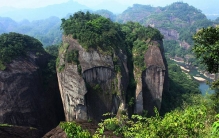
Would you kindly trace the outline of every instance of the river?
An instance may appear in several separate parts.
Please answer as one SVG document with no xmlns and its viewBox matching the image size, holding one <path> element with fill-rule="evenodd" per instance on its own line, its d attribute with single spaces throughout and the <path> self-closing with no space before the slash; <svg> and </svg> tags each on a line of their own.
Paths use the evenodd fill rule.
<svg viewBox="0 0 219 138">
<path fill-rule="evenodd" d="M 206 93 L 211 94 L 215 93 L 214 92 L 214 90 L 211 90 L 209 86 L 210 85 L 208 85 L 204 82 L 199 82 L 199 88 L 202 93 L 202 95 L 205 95 Z"/>
<path fill-rule="evenodd" d="M 208 81 L 212 81 L 208 78 L 207 78 L 202 74 L 200 74 L 196 68 L 188 66 L 189 65 L 185 65 L 185 63 L 179 62 L 175 62 L 176 64 L 185 68 L 184 72 L 186 72 L 190 74 L 192 76 L 200 77 L 203 78 Z M 211 90 L 208 84 L 207 85 L 205 81 L 198 81 L 199 85 L 199 90 L 201 91 L 202 95 L 206 95 L 206 93 L 211 94 L 215 93 L 214 92 L 214 90 Z M 189 69 L 189 73 L 188 71 Z"/>
</svg>

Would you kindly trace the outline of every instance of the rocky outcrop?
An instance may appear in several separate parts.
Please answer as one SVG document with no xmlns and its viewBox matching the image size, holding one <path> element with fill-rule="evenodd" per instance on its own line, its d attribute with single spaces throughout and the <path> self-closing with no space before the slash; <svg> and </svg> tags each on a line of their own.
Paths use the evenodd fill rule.
<svg viewBox="0 0 219 138">
<path fill-rule="evenodd" d="M 29 127 L 13 126 L 0 126 L 0 137 L 3 138 L 40 138 L 40 133 L 37 129 Z"/>
<path fill-rule="evenodd" d="M 141 72 L 140 70 L 140 76 L 139 73 L 139 69 L 137 72 L 135 68 L 135 78 L 137 83 L 136 94 L 136 106 L 135 111 L 136 113 L 140 114 L 145 110 L 149 116 L 154 114 L 154 107 L 157 107 L 158 111 L 160 110 L 164 85 L 166 85 L 167 81 L 167 75 L 166 64 L 162 49 L 162 41 L 161 43 L 153 42 L 149 47 L 147 51 L 144 56 L 146 66 L 146 70 L 145 70 Z"/>
<path fill-rule="evenodd" d="M 59 57 L 59 66 L 57 67 L 58 73 L 58 78 L 59 86 L 64 108 L 65 113 L 66 121 L 79 120 L 87 120 L 88 118 L 94 121 L 100 121 L 102 117 L 102 114 L 109 112 L 117 114 L 119 109 L 124 110 L 125 108 L 125 94 L 128 84 L 128 78 L 127 59 L 125 55 L 122 50 L 115 51 L 112 55 L 102 53 L 97 50 L 92 49 L 86 50 L 75 40 L 70 36 L 63 36 L 63 45 L 60 50 Z M 68 63 L 65 59 L 67 52 L 72 51 L 70 50 L 78 51 L 78 63 L 72 62 Z M 115 71 L 116 64 L 120 71 Z M 118 59 L 115 66 L 114 58 Z M 59 70 L 60 67 L 65 67 L 61 70 Z"/>
<path fill-rule="evenodd" d="M 60 129 L 62 128 L 58 125 L 57 127 L 46 133 L 43 137 L 44 138 L 67 138 L 67 136 L 63 129 Z"/>
<path fill-rule="evenodd" d="M 16 58 L 10 63 L 6 65 L 7 67 L 5 71 L 0 71 L 0 123 L 4 123 L 13 125 L 34 127 L 38 129 L 42 134 L 47 131 L 54 127 L 58 124 L 62 117 L 61 117 L 63 112 L 62 107 L 60 95 L 58 94 L 57 81 L 55 85 L 48 82 L 44 88 L 44 76 L 47 75 L 42 73 L 48 62 L 49 54 L 43 53 L 40 55 L 36 56 L 35 52 L 28 52 L 27 56 L 21 57 Z"/>
<path fill-rule="evenodd" d="M 162 34 L 163 34 L 165 39 L 168 40 L 178 40 L 179 38 L 179 33 L 175 30 L 171 29 L 159 28 L 159 30 L 161 33 Z"/>
</svg>

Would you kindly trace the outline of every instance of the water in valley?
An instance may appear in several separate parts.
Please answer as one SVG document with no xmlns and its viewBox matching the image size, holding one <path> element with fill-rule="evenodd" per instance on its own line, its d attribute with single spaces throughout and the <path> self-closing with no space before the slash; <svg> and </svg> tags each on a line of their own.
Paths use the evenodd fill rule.
<svg viewBox="0 0 219 138">
<path fill-rule="evenodd" d="M 207 82 L 199 82 L 199 88 L 202 93 L 202 95 L 205 95 L 206 93 L 211 94 L 215 93 L 214 92 L 214 90 L 211 90 L 208 84 L 205 83 Z"/>
<path fill-rule="evenodd" d="M 185 65 L 185 63 L 179 62 L 175 62 L 176 64 L 183 67 L 188 70 L 190 71 L 188 72 L 191 76 L 195 76 L 198 77 L 203 78 L 208 81 L 212 81 L 210 79 L 206 77 L 202 74 L 199 72 L 198 71 L 196 68 L 188 66 L 189 65 Z M 199 85 L 199 90 L 201 91 L 202 95 L 206 95 L 206 93 L 211 94 L 215 93 L 214 92 L 214 90 L 211 90 L 210 87 L 206 82 L 207 81 L 198 81 Z"/>
</svg>

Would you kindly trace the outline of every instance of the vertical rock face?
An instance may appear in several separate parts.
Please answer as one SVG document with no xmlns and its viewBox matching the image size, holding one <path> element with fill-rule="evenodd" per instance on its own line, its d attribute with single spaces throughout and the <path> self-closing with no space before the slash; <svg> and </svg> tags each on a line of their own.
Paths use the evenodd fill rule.
<svg viewBox="0 0 219 138">
<path fill-rule="evenodd" d="M 45 90 L 43 85 L 42 70 L 43 66 L 46 66 L 49 57 L 46 53 L 40 56 L 36 56 L 34 53 L 29 53 L 27 57 L 21 57 L 14 60 L 9 64 L 7 64 L 6 70 L 0 72 L 0 123 L 5 123 L 14 125 L 25 126 L 29 126 L 34 127 L 39 129 L 43 132 L 47 131 L 58 124 L 60 120 L 59 115 L 63 114 L 57 112 L 63 112 L 60 110 L 61 104 L 61 100 L 58 96 L 58 89 L 54 90 L 48 90 L 50 89 Z"/>
<path fill-rule="evenodd" d="M 87 92 L 85 82 L 78 72 L 77 69 L 77 65 L 69 64 L 68 64 L 62 72 L 58 73 L 58 77 L 59 87 L 62 99 L 65 115 L 66 121 L 71 121 L 75 119 L 78 119 L 87 120 L 87 109 L 85 103 L 85 95 Z"/>
<path fill-rule="evenodd" d="M 157 107 L 158 111 L 160 110 L 162 98 L 163 89 L 166 82 L 167 81 L 166 76 L 167 75 L 166 64 L 162 51 L 162 43 L 158 44 L 157 42 L 152 42 L 154 43 L 150 46 L 145 54 L 144 59 L 145 57 L 145 62 L 147 69 L 142 72 L 141 77 L 136 77 L 138 80 L 136 91 L 136 107 L 135 111 L 140 114 L 144 111 L 143 110 L 147 111 L 147 112 L 149 116 L 154 115 L 154 107 Z"/>
<path fill-rule="evenodd" d="M 70 121 L 75 119 L 79 119 L 85 120 L 90 119 L 94 121 L 100 121 L 102 117 L 102 114 L 109 112 L 117 114 L 119 109 L 124 110 L 125 108 L 125 94 L 128 84 L 128 77 L 127 62 L 126 55 L 121 51 L 117 51 L 114 56 L 98 52 L 97 50 L 91 50 L 87 51 L 75 40 L 70 36 L 63 36 L 63 45 L 64 50 L 60 52 L 59 57 L 59 66 L 64 66 L 63 70 L 59 71 L 58 76 L 59 86 L 63 103 L 65 113 L 66 121 Z M 69 63 L 65 61 L 65 54 L 72 50 L 77 50 L 79 54 L 78 55 L 78 64 L 73 63 Z M 117 65 L 118 63 L 120 67 L 120 71 L 116 72 L 114 63 L 113 58 L 118 57 Z M 64 47 L 65 44 L 69 45 L 65 48 Z M 81 70 L 78 70 L 80 66 Z"/>
</svg>

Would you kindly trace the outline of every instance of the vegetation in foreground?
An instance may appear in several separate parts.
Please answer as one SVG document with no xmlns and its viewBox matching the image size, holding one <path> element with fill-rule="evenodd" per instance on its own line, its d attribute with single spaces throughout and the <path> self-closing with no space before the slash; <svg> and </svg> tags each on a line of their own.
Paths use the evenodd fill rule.
<svg viewBox="0 0 219 138">
<path fill-rule="evenodd" d="M 83 130 L 78 126 L 74 122 L 70 123 L 69 122 L 60 124 L 63 129 L 66 133 L 68 137 L 87 138 L 91 138 L 91 137 L 95 138 L 108 137 L 104 135 L 104 131 L 108 130 L 113 131 L 115 135 L 118 135 L 127 138 L 167 138 L 171 137 L 178 138 L 191 137 L 198 138 L 196 137 L 207 138 L 211 138 L 209 137 L 215 138 L 219 136 L 219 120 L 218 122 L 219 116 L 217 115 L 215 119 L 216 112 L 215 109 L 216 105 L 216 101 L 212 100 L 212 96 L 208 96 L 204 97 L 198 94 L 188 95 L 190 102 L 184 103 L 182 107 L 174 110 L 168 113 L 161 117 L 155 108 L 156 116 L 148 118 L 143 116 L 138 115 L 134 115 L 129 119 L 126 114 L 119 117 L 121 118 L 109 118 L 102 121 L 104 122 L 99 123 L 99 127 L 94 135 L 89 134 L 87 130 Z"/>
<path fill-rule="evenodd" d="M 219 115 L 218 113 L 219 101 L 217 89 L 215 94 L 205 96 L 205 97 L 195 92 L 190 92 L 190 88 L 185 85 L 184 90 L 189 92 L 183 94 L 184 98 L 181 106 L 167 113 L 163 116 L 160 116 L 157 110 L 155 109 L 156 116 L 148 118 L 143 116 L 137 115 L 133 115 L 129 119 L 126 114 L 119 117 L 110 118 L 103 120 L 103 122 L 99 123 L 99 127 L 96 132 L 93 136 L 90 135 L 86 137 L 104 137 L 104 131 L 109 130 L 114 131 L 115 135 L 122 135 L 122 137 L 133 138 L 131 137 L 140 138 L 144 137 L 149 138 L 154 138 L 183 137 L 194 137 L 194 138 L 198 137 L 207 138 L 211 137 L 214 138 L 219 137 Z M 217 73 L 218 71 L 218 40 L 219 37 L 215 37 L 218 33 L 218 27 L 209 27 L 201 30 L 194 35 L 195 45 L 193 50 L 198 58 L 207 66 L 207 71 Z M 179 70 L 178 66 L 169 65 L 170 72 L 172 79 L 172 83 L 182 81 L 175 78 L 179 77 L 173 74 Z M 218 88 L 218 80 L 212 84 Z M 77 129 L 73 129 L 70 131 L 74 131 Z M 68 134 L 70 132 L 64 131 Z M 178 92 L 173 89 L 176 93 Z"/>
</svg>

